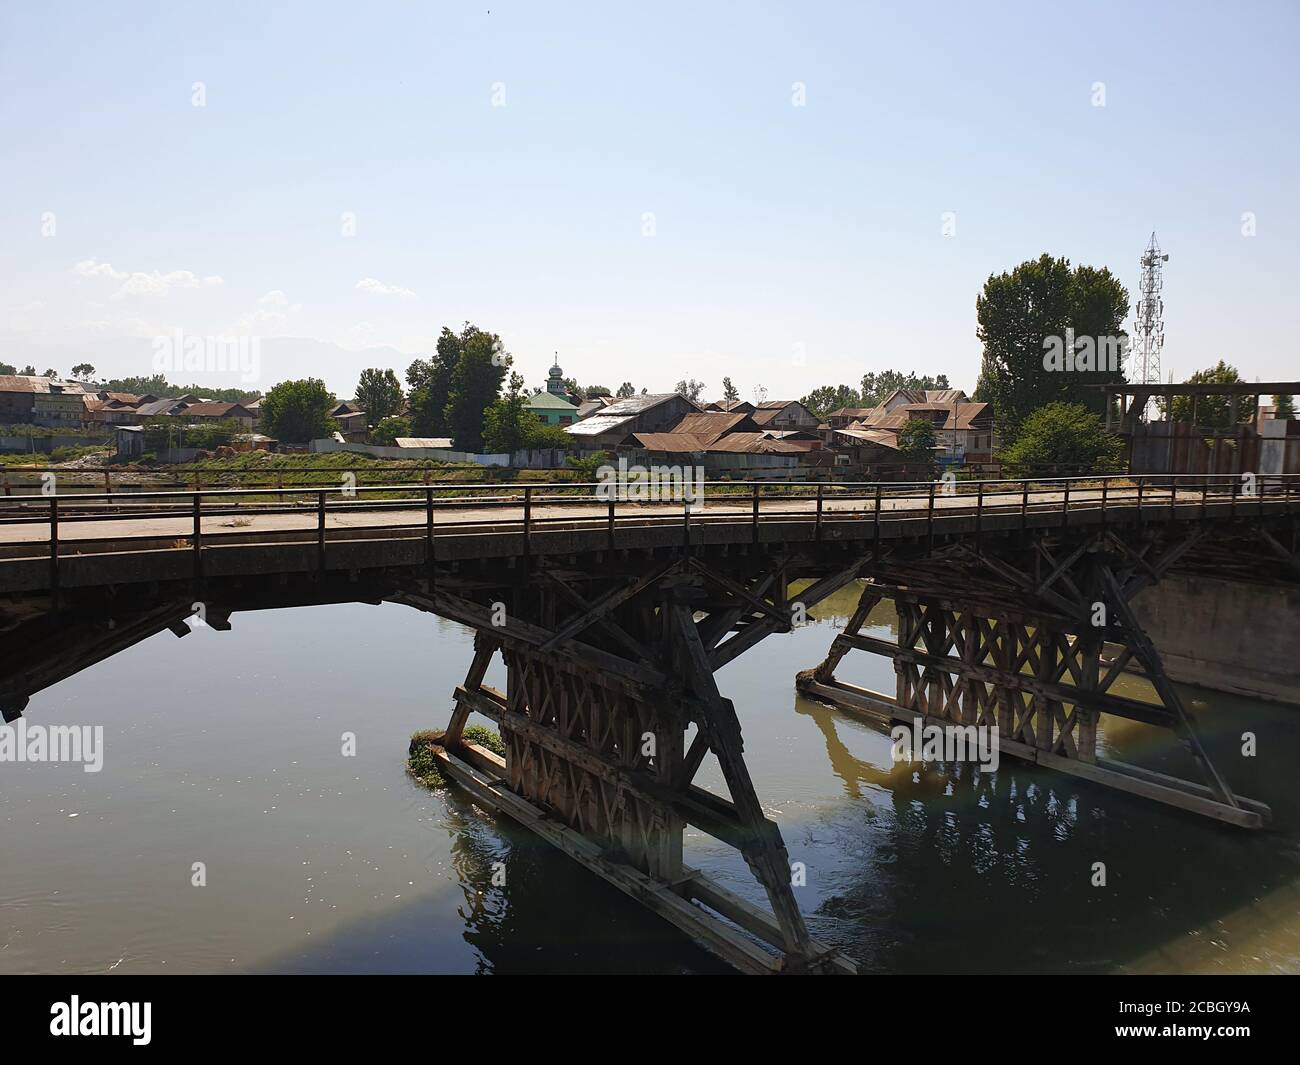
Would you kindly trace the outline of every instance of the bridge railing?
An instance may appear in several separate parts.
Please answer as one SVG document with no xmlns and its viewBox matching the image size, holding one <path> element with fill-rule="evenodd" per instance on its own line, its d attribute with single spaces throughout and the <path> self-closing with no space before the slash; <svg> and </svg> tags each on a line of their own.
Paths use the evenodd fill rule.
<svg viewBox="0 0 1300 1065">
<path fill-rule="evenodd" d="M 812 520 L 819 538 L 825 521 L 871 521 L 877 537 L 882 516 L 921 522 L 932 537 L 936 516 L 974 514 L 977 538 L 988 514 L 1058 513 L 1061 526 L 1068 526 L 1072 512 L 1120 507 L 1140 520 L 1159 512 L 1195 517 L 1227 502 L 1230 517 L 1263 512 L 1270 501 L 1289 514 L 1300 506 L 1300 475 L 1160 475 L 1086 476 L 1009 480 L 828 483 L 785 483 L 714 481 L 662 485 L 601 482 L 479 486 L 425 484 L 266 489 L 218 489 L 132 493 L 128 500 L 114 493 L 34 496 L 0 509 L 0 557 L 25 557 L 44 544 L 56 587 L 59 559 L 70 553 L 170 542 L 173 549 L 193 551 L 199 568 L 204 547 L 259 534 L 314 534 L 322 552 L 330 540 L 378 534 L 434 538 L 460 531 L 522 531 L 527 552 L 536 533 L 559 526 L 579 528 L 605 527 L 613 548 L 618 527 L 679 522 L 688 545 L 693 525 L 712 522 L 749 523 L 756 543 L 761 525 L 778 522 Z"/>
</svg>

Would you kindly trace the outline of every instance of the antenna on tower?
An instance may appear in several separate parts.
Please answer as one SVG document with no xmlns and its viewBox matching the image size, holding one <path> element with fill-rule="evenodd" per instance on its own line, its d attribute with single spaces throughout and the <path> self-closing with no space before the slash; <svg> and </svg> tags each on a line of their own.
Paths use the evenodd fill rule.
<svg viewBox="0 0 1300 1065">
<path fill-rule="evenodd" d="M 1135 310 L 1135 324 L 1130 363 L 1137 376 L 1133 383 L 1161 384 L 1161 354 L 1164 338 L 1162 287 L 1163 283 L 1162 266 L 1170 257 L 1162 253 L 1153 230 L 1148 246 L 1140 257 L 1141 273 L 1139 287 L 1140 297 Z M 1142 413 L 1143 420 L 1149 420 L 1150 400 Z"/>
</svg>

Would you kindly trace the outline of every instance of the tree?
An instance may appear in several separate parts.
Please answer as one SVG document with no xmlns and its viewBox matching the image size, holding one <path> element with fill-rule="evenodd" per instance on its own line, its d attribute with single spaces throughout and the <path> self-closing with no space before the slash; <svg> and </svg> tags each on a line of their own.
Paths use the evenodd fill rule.
<svg viewBox="0 0 1300 1065">
<path fill-rule="evenodd" d="M 529 446 L 530 437 L 536 434 L 541 424 L 541 419 L 526 408 L 523 394 L 524 380 L 518 373 L 512 371 L 506 393 L 485 409 L 483 417 L 482 437 L 484 446 L 489 453 L 505 453 L 510 454 Z"/>
<path fill-rule="evenodd" d="M 898 430 L 897 439 L 899 451 L 907 462 L 929 462 L 933 460 L 936 443 L 936 434 L 932 424 L 929 420 L 913 418 Z"/>
<path fill-rule="evenodd" d="M 1290 395 L 1276 395 L 1272 397 L 1275 410 L 1275 418 L 1285 420 L 1290 419 L 1294 417 L 1294 397 Z"/>
<path fill-rule="evenodd" d="M 451 387 L 451 380 L 462 350 L 462 334 L 456 334 L 444 326 L 437 342 L 435 355 L 427 359 L 417 359 L 411 363 L 406 372 L 413 431 L 416 436 L 447 436 L 446 409 Z"/>
<path fill-rule="evenodd" d="M 831 386 L 818 387 L 799 401 L 820 420 L 824 420 L 831 412 L 844 408 L 855 408 L 861 406 L 859 393 L 848 385 Z"/>
<path fill-rule="evenodd" d="M 1174 422 L 1193 423 L 1204 428 L 1226 429 L 1230 427 L 1233 403 L 1230 397 L 1221 395 L 1204 395 L 1200 396 L 1174 396 L 1172 418 Z M 1226 384 L 1243 383 L 1237 369 L 1220 359 L 1215 366 L 1195 372 L 1187 379 L 1186 384 Z M 1238 396 L 1236 400 L 1237 422 L 1242 423 L 1254 421 L 1259 398 Z M 1165 408 L 1165 400 L 1158 400 L 1161 409 Z"/>
<path fill-rule="evenodd" d="M 1067 259 L 1044 256 L 1022 263 L 1009 272 L 989 277 L 976 301 L 977 336 L 984 345 L 983 363 L 975 399 L 992 403 L 1003 440 L 1015 441 L 1020 425 L 1031 412 L 1052 402 L 1079 403 L 1100 414 L 1105 410 L 1101 391 L 1082 386 L 1123 382 L 1123 366 L 1111 369 L 1070 369 L 1075 353 L 1065 352 L 1064 369 L 1049 368 L 1046 356 L 1052 353 L 1051 343 L 1065 344 L 1068 329 L 1079 342 L 1090 342 L 1100 357 L 1103 344 L 1120 341 L 1129 305 L 1127 289 L 1107 270 L 1084 266 L 1072 267 Z"/>
<path fill-rule="evenodd" d="M 370 424 L 377 425 L 387 417 L 395 414 L 400 410 L 403 397 L 401 385 L 392 369 L 367 368 L 361 372 L 356 391 L 356 401 L 367 413 Z"/>
<path fill-rule="evenodd" d="M 286 442 L 298 443 L 329 436 L 335 429 L 330 413 L 337 402 L 334 396 L 320 379 L 308 378 L 281 382 L 271 388 L 262 401 L 262 418 L 268 434 Z"/>
<path fill-rule="evenodd" d="M 585 399 L 592 399 L 600 397 L 608 397 L 612 395 L 610 389 L 604 386 L 598 385 L 588 386 L 585 390 Z"/>
<path fill-rule="evenodd" d="M 60 375 L 59 375 L 58 371 L 52 368 L 47 368 L 42 375 L 43 376 L 49 379 L 58 379 Z"/>
<path fill-rule="evenodd" d="M 485 411 L 497 398 L 507 371 L 513 360 L 502 348 L 500 338 L 495 334 L 488 333 L 467 322 L 459 337 L 455 337 L 459 352 L 455 368 L 452 373 L 444 420 L 457 449 L 476 453 L 481 447 Z"/>
<path fill-rule="evenodd" d="M 950 388 L 947 376 L 942 374 L 933 377 L 927 376 L 919 376 L 912 371 L 884 370 L 877 372 L 868 372 L 862 378 L 860 395 L 855 403 L 846 405 L 869 407 L 878 405 L 897 389 L 926 390 Z"/>
<path fill-rule="evenodd" d="M 409 437 L 413 435 L 409 418 L 390 415 L 380 420 L 370 435 L 375 444 L 382 446 L 393 446 L 399 437 Z"/>
<path fill-rule="evenodd" d="M 688 380 L 682 380 L 677 383 L 674 390 L 679 394 L 685 397 L 693 403 L 698 402 L 705 386 L 703 382 L 692 379 Z"/>
<path fill-rule="evenodd" d="M 90 363 L 82 363 L 73 366 L 71 370 L 72 376 L 79 381 L 85 382 L 90 380 L 94 377 L 95 368 Z"/>
<path fill-rule="evenodd" d="M 629 382 L 623 382 L 615 394 L 618 399 L 630 398 L 636 394 L 635 387 Z"/>
<path fill-rule="evenodd" d="M 738 390 L 733 384 L 729 376 L 724 376 L 722 383 L 723 391 L 723 401 L 727 403 L 734 403 L 739 401 L 740 395 Z"/>
<path fill-rule="evenodd" d="M 1018 438 L 999 455 L 1005 467 L 1013 476 L 1037 473 L 1099 473 L 1112 471 L 1122 462 L 1125 444 L 1119 437 L 1107 431 L 1100 417 L 1083 405 L 1055 402 L 1032 412 L 1022 421 Z"/>
<path fill-rule="evenodd" d="M 0 375 L 17 375 L 19 370 L 13 365 L 0 361 Z"/>
<path fill-rule="evenodd" d="M 23 376 L 36 376 L 37 373 L 34 365 L 28 363 L 21 372 Z"/>
</svg>

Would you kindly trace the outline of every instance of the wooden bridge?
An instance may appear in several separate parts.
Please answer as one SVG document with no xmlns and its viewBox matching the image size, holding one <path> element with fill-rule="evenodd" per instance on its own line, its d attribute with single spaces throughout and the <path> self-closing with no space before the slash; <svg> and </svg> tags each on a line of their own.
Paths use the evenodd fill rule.
<svg viewBox="0 0 1300 1065">
<path fill-rule="evenodd" d="M 853 581 L 865 581 L 858 608 L 822 663 L 795 680 L 808 695 L 886 720 L 996 727 L 1002 753 L 1242 827 L 1263 825 L 1269 808 L 1235 793 L 1204 752 L 1190 716 L 1131 608 L 1133 597 L 1171 572 L 1266 573 L 1300 582 L 1300 477 L 1230 478 L 1164 476 L 918 484 L 705 484 L 695 498 L 630 502 L 595 485 L 397 485 L 18 496 L 0 501 L 0 710 L 12 721 L 32 694 L 165 628 L 185 636 L 192 613 L 221 630 L 238 611 L 346 601 L 399 602 L 467 624 L 476 631 L 474 655 L 434 752 L 446 772 L 485 806 L 507 813 L 744 971 L 852 972 L 854 963 L 811 939 L 792 893 L 789 859 L 777 826 L 765 816 L 744 760 L 740 716 L 716 685 L 713 673 Z M 1098 757 L 1096 731 L 1104 713 L 1170 728 L 1197 757 L 1204 781 L 1181 780 Z M 682 863 L 682 834 L 687 823 L 737 848 L 764 889 L 771 910 L 755 906 Z M 871 692 L 836 680 L 835 668 L 854 649 L 891 657 L 898 677 L 894 694 Z M 884 597 L 894 601 L 900 622 L 897 646 L 861 633 L 868 611 Z M 473 711 L 497 722 L 507 751 L 504 759 L 463 738 Z M 1137 701 L 1109 690 L 1134 662 L 1151 682 L 1157 701 Z M 692 782 L 707 753 L 717 756 L 730 796 L 717 796 Z M 505 658 L 506 692 L 483 684 L 495 654 Z"/>
</svg>

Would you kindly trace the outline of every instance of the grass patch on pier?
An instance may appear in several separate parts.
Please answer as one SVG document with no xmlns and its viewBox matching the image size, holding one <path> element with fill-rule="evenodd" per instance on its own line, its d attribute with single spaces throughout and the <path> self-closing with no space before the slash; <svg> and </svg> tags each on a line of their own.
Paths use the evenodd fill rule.
<svg viewBox="0 0 1300 1065">
<path fill-rule="evenodd" d="M 441 742 L 444 733 L 439 730 L 420 730 L 412 735 L 408 750 L 407 773 L 416 781 L 424 787 L 435 790 L 446 786 L 448 782 L 440 770 L 433 754 L 433 748 Z M 480 725 L 469 725 L 463 730 L 464 741 L 474 743 L 501 757 L 505 756 L 505 746 L 499 734 L 491 728 Z"/>
</svg>

